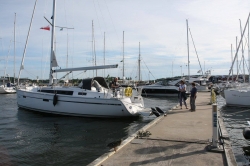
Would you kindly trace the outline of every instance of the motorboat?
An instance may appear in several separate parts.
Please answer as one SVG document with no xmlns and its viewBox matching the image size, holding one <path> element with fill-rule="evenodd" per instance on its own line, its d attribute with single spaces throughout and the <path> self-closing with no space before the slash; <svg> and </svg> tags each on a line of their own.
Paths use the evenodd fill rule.
<svg viewBox="0 0 250 166">
<path fill-rule="evenodd" d="M 133 92 L 132 88 L 128 87 L 127 88 L 111 89 L 108 86 L 103 77 L 86 78 L 81 81 L 77 87 L 57 86 L 56 78 L 54 76 L 55 73 L 60 72 L 66 72 L 79 71 L 92 70 L 116 68 L 119 66 L 117 64 L 113 65 L 94 66 L 86 67 L 59 69 L 55 69 L 55 64 L 56 59 L 54 49 L 54 39 L 55 35 L 54 32 L 55 26 L 54 21 L 56 17 L 55 12 L 56 1 L 54 0 L 53 3 L 52 24 L 51 55 L 49 79 L 49 85 L 46 87 L 42 87 L 32 86 L 28 87 L 20 86 L 17 90 L 17 103 L 18 107 L 34 111 L 56 114 L 65 115 L 77 116 L 92 117 L 96 117 L 113 118 L 124 117 L 139 116 L 141 111 L 144 109 L 144 104 L 143 99 L 141 95 L 141 91 Z"/>
<path fill-rule="evenodd" d="M 168 79 L 164 79 L 166 80 L 159 81 L 154 84 L 142 86 L 140 86 L 138 87 L 142 89 L 142 96 L 174 96 L 178 96 L 179 92 L 179 85 L 181 80 L 184 80 L 182 79 L 174 79 L 170 80 Z"/>
</svg>

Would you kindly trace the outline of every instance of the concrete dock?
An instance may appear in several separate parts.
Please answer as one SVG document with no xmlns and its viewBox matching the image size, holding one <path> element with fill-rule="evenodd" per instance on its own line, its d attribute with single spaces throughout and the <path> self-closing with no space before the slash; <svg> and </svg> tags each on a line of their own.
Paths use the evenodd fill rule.
<svg viewBox="0 0 250 166">
<path fill-rule="evenodd" d="M 191 112 L 186 108 L 175 107 L 171 110 L 169 110 L 167 116 L 160 116 L 144 127 L 139 131 L 148 131 L 152 134 L 148 137 L 137 138 L 135 133 L 122 142 L 115 153 L 113 150 L 104 154 L 88 165 L 107 166 L 124 166 L 128 165 L 132 166 L 143 165 L 163 165 L 161 166 L 174 165 L 200 166 L 207 165 L 215 166 L 232 165 L 237 165 L 234 155 L 231 148 L 230 141 L 218 111 L 219 117 L 218 115 L 219 124 L 221 128 L 223 140 L 223 145 L 219 146 L 211 150 L 208 148 L 211 143 L 212 135 L 212 105 L 209 105 L 210 99 L 210 92 L 199 92 L 196 101 L 196 112 Z"/>
</svg>

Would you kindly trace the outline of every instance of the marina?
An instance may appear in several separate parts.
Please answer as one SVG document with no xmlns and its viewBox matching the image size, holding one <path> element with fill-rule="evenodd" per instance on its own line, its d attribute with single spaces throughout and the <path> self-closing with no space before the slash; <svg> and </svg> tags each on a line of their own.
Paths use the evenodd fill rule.
<svg viewBox="0 0 250 166">
<path fill-rule="evenodd" d="M 210 94 L 205 92 L 201 92 L 197 101 L 197 111 L 193 112 L 186 110 L 182 110 L 177 106 L 170 110 L 169 109 L 168 115 L 159 117 L 152 122 L 139 130 L 149 131 L 151 135 L 147 137 L 138 138 L 135 134 L 126 140 L 116 152 L 112 151 L 105 154 L 93 162 L 89 164 L 89 166 L 96 165 L 102 165 L 106 166 L 111 165 L 121 165 L 119 164 L 128 165 L 191 165 L 209 165 L 237 165 L 230 142 L 223 141 L 224 144 L 215 146 L 215 150 L 208 149 L 211 143 L 210 141 L 213 136 L 213 114 L 212 105 L 209 104 Z M 222 120 L 219 123 L 223 139 L 227 139 L 227 132 Z"/>
<path fill-rule="evenodd" d="M 222 166 L 241 166 L 250 165 L 250 33 L 250 2 L 246 0 L 240 2 L 228 1 L 197 1 L 191 0 L 184 3 L 180 0 L 172 1 L 157 0 L 145 2 L 141 0 L 131 1 L 96 0 L 90 1 L 68 0 L 61 1 L 36 0 L 31 3 L 27 0 L 20 1 L 8 0 L 0 3 L 0 165 L 6 166 L 69 165 L 108 166 L 167 165 Z"/>
<path fill-rule="evenodd" d="M 175 160 L 170 161 L 178 160 L 178 151 L 172 152 L 164 150 L 172 149 L 182 143 L 182 148 L 190 146 L 194 147 L 199 145 L 198 151 L 201 146 L 206 147 L 211 140 L 212 136 L 211 130 L 212 106 L 207 104 L 210 102 L 210 92 L 200 92 L 197 101 L 197 112 L 191 112 L 185 109 L 181 110 L 177 106 L 178 104 L 177 97 L 172 98 L 144 98 L 146 107 L 159 107 L 165 111 L 170 110 L 165 118 L 163 115 L 158 118 L 154 116 L 147 116 L 137 119 L 113 119 L 72 117 L 33 112 L 18 108 L 16 104 L 16 94 L 6 94 L 0 95 L 1 100 L 0 113 L 1 117 L 0 122 L 0 130 L 2 134 L 0 138 L 1 144 L 1 165 L 9 164 L 16 165 L 39 165 L 64 163 L 64 165 L 88 165 L 104 156 L 111 155 L 102 164 L 108 165 L 122 160 L 113 161 L 112 158 L 125 153 L 130 146 L 142 146 L 147 145 L 148 148 L 158 147 L 152 151 L 145 149 L 138 154 L 141 162 L 146 164 L 148 162 L 152 164 L 165 161 L 164 155 L 169 156 L 175 154 Z M 225 128 L 228 133 L 229 140 L 237 165 L 249 165 L 249 155 L 248 150 L 250 145 L 248 140 L 244 139 L 241 131 L 248 126 L 247 121 L 250 119 L 249 114 L 249 109 L 245 108 L 231 107 L 225 106 L 225 99 L 217 95 L 217 102 Z M 132 139 L 125 146 L 115 152 L 107 147 L 107 144 L 113 141 L 121 139 Z M 134 134 L 143 129 L 150 131 L 151 135 L 147 138 L 135 139 Z M 202 155 L 207 156 L 204 154 L 222 156 L 222 153 L 207 152 L 203 148 Z M 151 160 L 145 158 L 144 163 L 141 155 L 145 153 L 151 154 Z M 227 162 L 220 157 L 216 162 L 225 164 Z M 195 152 L 191 155 L 186 155 L 185 157 L 201 156 Z M 157 162 L 153 162 L 154 155 L 159 155 Z M 192 116 L 181 120 L 181 116 Z M 199 158 L 199 162 L 205 162 L 205 156 L 203 160 Z M 206 95 L 205 100 L 202 99 L 203 93 Z M 199 109 L 204 112 L 200 116 Z M 184 154 L 185 148 L 179 155 Z M 178 130 L 178 124 L 182 126 Z M 128 162 L 133 160 L 126 158 Z M 199 131 L 202 134 L 195 134 Z M 198 139 L 201 142 L 197 144 Z M 171 125 L 175 126 L 173 129 Z M 206 107 L 206 109 L 201 108 Z"/>
</svg>

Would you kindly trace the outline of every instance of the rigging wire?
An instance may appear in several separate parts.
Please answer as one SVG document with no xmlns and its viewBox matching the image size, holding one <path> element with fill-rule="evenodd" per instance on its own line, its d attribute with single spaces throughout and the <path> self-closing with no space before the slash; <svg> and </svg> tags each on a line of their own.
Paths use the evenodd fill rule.
<svg viewBox="0 0 250 166">
<path fill-rule="evenodd" d="M 115 27 L 110 13 L 108 6 L 106 2 L 106 0 L 104 0 L 106 6 L 111 20 L 113 27 L 114 28 L 117 39 L 118 41 L 119 39 L 119 38 Z"/>
<path fill-rule="evenodd" d="M 203 76 L 203 71 L 201 65 L 198 55 L 194 42 L 191 32 L 190 27 L 189 29 L 190 35 L 192 40 L 195 51 L 197 56 L 200 67 L 202 74 Z"/>
<path fill-rule="evenodd" d="M 149 69 L 144 60 L 142 59 L 145 65 L 150 73 L 154 78 L 155 79 L 154 75 L 152 73 Z"/>
</svg>

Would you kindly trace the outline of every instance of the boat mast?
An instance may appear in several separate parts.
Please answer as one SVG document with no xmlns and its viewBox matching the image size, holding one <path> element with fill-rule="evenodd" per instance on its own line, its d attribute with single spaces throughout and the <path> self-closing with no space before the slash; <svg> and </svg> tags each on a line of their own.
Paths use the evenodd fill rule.
<svg viewBox="0 0 250 166">
<path fill-rule="evenodd" d="M 237 68 L 236 81 L 238 81 L 239 68 L 238 61 L 238 54 L 236 55 L 237 57 L 237 64 L 236 62 Z M 237 35 L 236 38 L 236 50 L 237 48 L 237 44 L 238 46 L 237 39 Z"/>
<path fill-rule="evenodd" d="M 125 78 L 124 69 L 124 30 L 123 32 L 123 83 Z"/>
<path fill-rule="evenodd" d="M 66 56 L 66 68 L 68 68 L 68 32 L 67 32 L 67 56 Z M 69 75 L 66 76 L 66 81 L 67 81 L 67 83 L 69 83 Z M 68 31 L 68 30 L 67 30 Z"/>
<path fill-rule="evenodd" d="M 250 82 L 250 50 L 249 37 L 249 22 L 248 24 L 248 62 L 249 62 L 248 66 L 249 80 L 249 84 Z"/>
<path fill-rule="evenodd" d="M 104 66 L 105 64 L 105 31 L 104 33 Z M 105 68 L 104 70 L 104 78 L 105 76 Z"/>
<path fill-rule="evenodd" d="M 141 79 L 140 66 L 141 57 L 140 52 L 140 41 L 139 43 L 139 55 L 138 66 L 139 74 L 139 78 L 138 80 L 140 83 Z"/>
<path fill-rule="evenodd" d="M 51 49 L 50 64 L 50 69 L 49 80 L 49 84 L 52 85 L 53 83 L 54 74 L 53 71 L 53 61 L 54 47 L 54 43 L 55 27 L 55 22 L 56 14 L 55 16 L 56 4 L 56 0 L 53 1 L 53 5 L 52 18 L 51 16 L 52 20 L 52 25 L 51 40 Z"/>
<path fill-rule="evenodd" d="M 241 38 L 239 42 L 239 46 L 238 44 L 235 55 L 234 60 L 230 68 L 229 72 L 228 77 L 229 75 L 230 76 L 232 69 L 233 66 L 236 59 L 236 57 L 239 57 L 237 56 L 239 49 L 239 48 L 243 39 L 243 36 L 245 32 L 247 25 L 248 23 L 249 25 L 249 21 L 250 13 L 249 13 L 246 24 L 245 25 L 243 32 L 241 36 Z M 229 76 L 227 79 L 228 82 Z"/>
<path fill-rule="evenodd" d="M 188 20 L 186 20 L 187 28 L 187 45 L 188 59 L 188 80 L 190 80 L 190 66 L 189 63 L 190 65 L 189 56 L 189 44 L 188 31 Z"/>
<path fill-rule="evenodd" d="M 33 11 L 31 20 L 29 28 L 28 33 L 26 40 L 26 42 L 24 50 L 22 59 L 20 68 L 18 76 L 18 84 L 19 86 L 19 81 L 21 73 L 21 70 L 24 69 L 23 64 L 24 64 L 24 60 L 26 52 L 26 50 L 28 42 L 30 32 L 32 24 L 34 14 L 36 6 L 37 0 L 35 2 L 35 3 Z"/>
<path fill-rule="evenodd" d="M 15 27 L 16 25 L 16 14 L 15 12 L 14 25 L 14 82 L 13 82 L 15 85 L 15 62 L 16 48 L 16 33 L 15 35 L 16 31 Z"/>
<path fill-rule="evenodd" d="M 231 57 L 233 63 L 233 56 L 232 43 L 231 45 Z M 232 69 L 232 82 L 233 80 L 233 67 Z"/>
<path fill-rule="evenodd" d="M 243 78 L 245 84 L 245 65 L 244 61 L 245 61 L 244 55 L 243 42 L 243 40 L 241 46 L 242 44 L 242 53 L 243 67 L 243 76 L 244 74 Z M 242 36 L 242 29 L 241 25 L 241 21 L 239 18 L 240 24 L 240 28 L 241 34 Z"/>
</svg>

